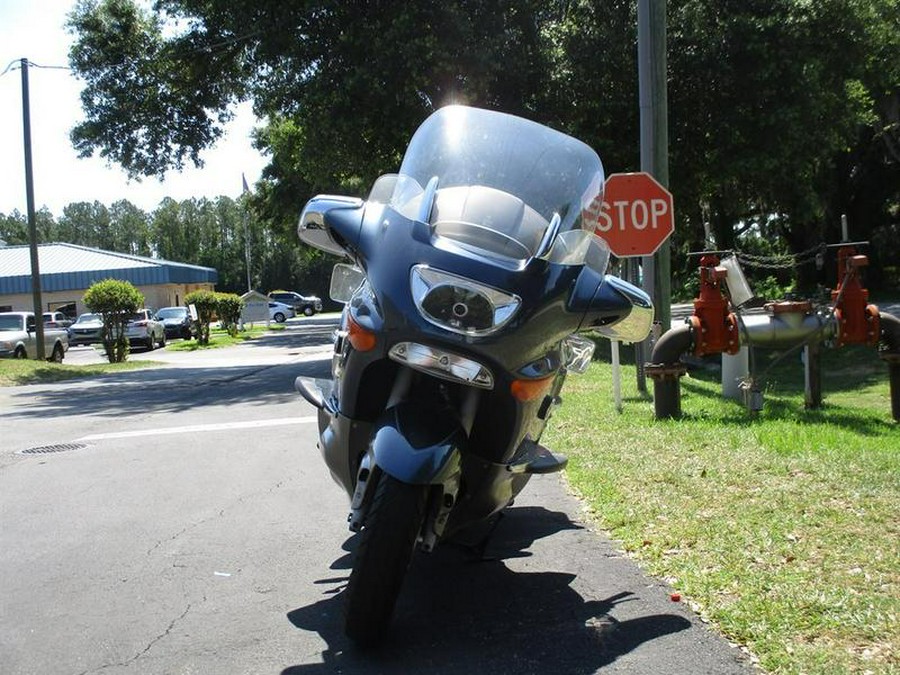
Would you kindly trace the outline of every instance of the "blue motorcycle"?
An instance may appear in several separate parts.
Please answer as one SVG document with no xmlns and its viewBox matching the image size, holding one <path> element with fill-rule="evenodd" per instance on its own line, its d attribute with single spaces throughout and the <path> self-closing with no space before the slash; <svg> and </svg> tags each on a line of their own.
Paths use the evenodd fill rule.
<svg viewBox="0 0 900 675">
<path fill-rule="evenodd" d="M 335 267 L 330 295 L 345 305 L 334 348 L 331 380 L 296 379 L 296 389 L 318 409 L 320 449 L 333 478 L 350 496 L 350 530 L 360 533 L 351 575 L 345 592 L 346 632 L 360 646 L 373 646 L 384 640 L 393 609 L 415 550 L 430 551 L 443 539 L 497 517 L 535 475 L 562 470 L 567 460 L 539 443 L 568 372 L 585 372 L 595 344 L 577 333 L 590 330 L 616 340 L 637 341 L 647 336 L 654 316 L 651 301 L 641 289 L 606 273 L 610 249 L 595 232 L 605 182 L 601 160 L 589 146 L 567 135 L 519 117 L 463 106 L 447 106 L 430 115 L 412 137 L 398 174 L 379 177 L 367 200 L 326 195 L 311 198 L 302 212 L 297 232 L 303 242 L 351 260 Z"/>
</svg>

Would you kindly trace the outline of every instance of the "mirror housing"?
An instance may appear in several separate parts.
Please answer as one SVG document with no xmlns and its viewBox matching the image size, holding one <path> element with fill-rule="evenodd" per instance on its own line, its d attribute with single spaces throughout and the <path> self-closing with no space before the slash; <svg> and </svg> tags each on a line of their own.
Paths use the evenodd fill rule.
<svg viewBox="0 0 900 675">
<path fill-rule="evenodd" d="M 632 343 L 642 341 L 649 335 L 654 319 L 654 309 L 651 298 L 641 289 L 615 276 L 607 275 L 597 292 L 594 301 L 601 305 L 607 304 L 609 295 L 616 295 L 622 304 L 630 305 L 630 310 L 623 313 L 622 317 L 614 322 L 595 326 L 596 331 L 609 339 Z"/>
<path fill-rule="evenodd" d="M 583 313 L 583 319 L 578 331 L 593 330 L 610 339 L 626 342 L 639 342 L 646 338 L 652 326 L 654 315 L 654 308 L 651 299 L 644 291 L 630 283 L 611 275 L 602 275 L 586 265 L 577 279 L 567 304 L 569 311 Z"/>
<path fill-rule="evenodd" d="M 327 214 L 332 211 L 351 210 L 362 209 L 364 203 L 363 199 L 333 195 L 318 195 L 310 200 L 304 208 L 301 214 L 297 229 L 299 239 L 307 244 L 325 252 L 344 257 L 348 255 L 344 248 L 333 235 L 326 221 Z"/>
</svg>

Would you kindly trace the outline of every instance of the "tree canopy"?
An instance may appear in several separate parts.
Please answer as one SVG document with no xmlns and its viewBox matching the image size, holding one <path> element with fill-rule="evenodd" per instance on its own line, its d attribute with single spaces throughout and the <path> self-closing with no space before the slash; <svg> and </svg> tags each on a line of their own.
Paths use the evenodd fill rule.
<svg viewBox="0 0 900 675">
<path fill-rule="evenodd" d="M 69 18 L 75 41 L 70 54 L 71 66 L 86 82 L 82 97 L 86 118 L 71 133 L 81 154 L 100 153 L 135 175 L 156 174 L 199 160 L 199 152 L 218 138 L 233 102 L 250 99 L 265 124 L 255 140 L 272 158 L 252 205 L 261 218 L 288 237 L 303 202 L 315 192 L 338 190 L 363 195 L 378 173 L 396 170 L 409 135 L 431 111 L 449 102 L 461 102 L 523 115 L 571 133 L 597 148 L 610 173 L 639 169 L 635 2 L 623 0 L 442 0 L 365 2 L 253 0 L 158 0 L 150 10 L 133 0 L 81 0 Z M 738 247 L 749 236 L 766 249 L 798 252 L 839 235 L 840 213 L 848 214 L 855 239 L 895 237 L 900 226 L 900 11 L 897 0 L 671 0 L 668 4 L 670 188 L 676 198 L 675 254 L 703 247 L 705 227 L 714 232 L 719 248 Z M 895 247 L 872 251 L 877 266 L 900 266 Z"/>
</svg>

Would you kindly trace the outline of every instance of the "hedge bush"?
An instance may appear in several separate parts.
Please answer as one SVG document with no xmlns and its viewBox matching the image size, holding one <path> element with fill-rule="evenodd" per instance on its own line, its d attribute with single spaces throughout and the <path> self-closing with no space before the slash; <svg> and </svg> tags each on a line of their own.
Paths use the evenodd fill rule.
<svg viewBox="0 0 900 675">
<path fill-rule="evenodd" d="M 131 315 L 144 305 L 144 297 L 129 281 L 107 279 L 90 285 L 84 296 L 84 303 L 92 313 L 100 314 L 103 321 L 102 340 L 109 363 L 120 363 L 126 360 L 129 349 L 128 340 L 126 336 L 126 326 Z"/>
</svg>

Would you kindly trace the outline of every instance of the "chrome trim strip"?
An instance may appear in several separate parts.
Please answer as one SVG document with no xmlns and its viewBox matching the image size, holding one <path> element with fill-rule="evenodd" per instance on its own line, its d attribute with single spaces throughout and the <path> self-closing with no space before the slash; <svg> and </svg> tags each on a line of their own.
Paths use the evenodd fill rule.
<svg viewBox="0 0 900 675">
<path fill-rule="evenodd" d="M 485 389 L 494 389 L 494 379 L 490 370 L 476 361 L 444 350 L 413 342 L 401 342 L 394 345 L 389 351 L 389 359 L 408 366 L 413 369 L 446 380 Z"/>
<path fill-rule="evenodd" d="M 561 223 L 561 218 L 558 212 L 554 212 L 553 216 L 542 240 L 534 257 L 539 258 L 543 257 L 548 253 L 557 234 Z"/>
</svg>

